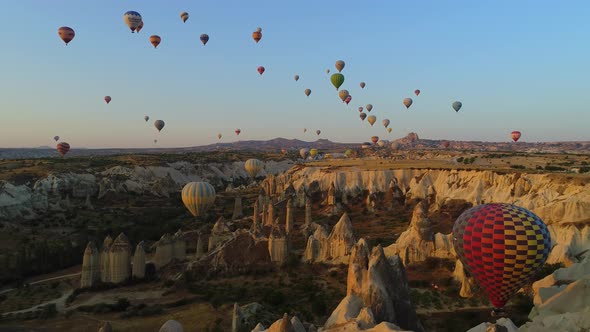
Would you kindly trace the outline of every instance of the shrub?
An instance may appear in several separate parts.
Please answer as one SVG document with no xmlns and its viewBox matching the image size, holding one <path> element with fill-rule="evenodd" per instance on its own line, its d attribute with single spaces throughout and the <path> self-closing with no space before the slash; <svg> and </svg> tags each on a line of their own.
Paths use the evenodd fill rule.
<svg viewBox="0 0 590 332">
<path fill-rule="evenodd" d="M 323 298 L 324 297 L 315 297 L 312 301 L 311 303 L 311 307 L 312 313 L 318 316 L 321 316 L 326 314 L 327 306 Z"/>
<path fill-rule="evenodd" d="M 584 166 L 579 169 L 579 173 L 586 173 L 590 172 L 590 167 L 586 166 Z"/>
<path fill-rule="evenodd" d="M 464 158 L 462 157 L 460 157 L 455 160 L 459 163 L 462 163 L 464 160 Z"/>
<path fill-rule="evenodd" d="M 515 169 L 525 169 L 527 168 L 523 165 L 510 165 L 510 168 Z"/>
</svg>

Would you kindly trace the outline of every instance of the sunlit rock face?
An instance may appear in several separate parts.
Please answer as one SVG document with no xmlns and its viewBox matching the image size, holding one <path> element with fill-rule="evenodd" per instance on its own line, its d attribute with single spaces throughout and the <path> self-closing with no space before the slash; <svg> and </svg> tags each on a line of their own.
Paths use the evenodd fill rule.
<svg viewBox="0 0 590 332">
<path fill-rule="evenodd" d="M 121 233 L 114 241 L 110 248 L 109 254 L 110 274 L 110 282 L 115 284 L 127 281 L 131 275 L 131 246 L 125 234 Z"/>
</svg>

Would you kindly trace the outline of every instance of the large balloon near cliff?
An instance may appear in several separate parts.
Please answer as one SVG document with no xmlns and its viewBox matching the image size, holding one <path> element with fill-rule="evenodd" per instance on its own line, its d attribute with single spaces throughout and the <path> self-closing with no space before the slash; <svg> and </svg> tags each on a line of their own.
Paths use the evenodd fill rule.
<svg viewBox="0 0 590 332">
<path fill-rule="evenodd" d="M 192 182 L 185 185 L 181 194 L 182 200 L 186 208 L 190 211 L 193 216 L 198 217 L 204 215 L 208 209 L 212 206 L 215 200 L 216 194 L 214 187 L 210 184 L 206 182 Z"/>
<path fill-rule="evenodd" d="M 257 175 L 260 170 L 264 168 L 264 163 L 261 161 L 257 159 L 250 159 L 245 162 L 244 166 L 249 175 L 253 178 Z"/>
<path fill-rule="evenodd" d="M 540 218 L 528 210 L 511 204 L 498 203 L 480 205 L 467 210 L 460 215 L 453 226 L 453 245 L 458 257 L 466 269 L 477 281 L 481 287 L 487 294 L 494 308 L 494 312 L 501 310 L 512 296 L 536 274 L 546 261 L 551 249 L 551 238 L 546 225 Z"/>
</svg>

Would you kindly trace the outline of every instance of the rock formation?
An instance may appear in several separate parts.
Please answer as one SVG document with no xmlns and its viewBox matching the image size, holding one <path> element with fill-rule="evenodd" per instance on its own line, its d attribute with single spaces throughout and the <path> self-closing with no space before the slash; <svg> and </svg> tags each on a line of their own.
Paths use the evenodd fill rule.
<svg viewBox="0 0 590 332">
<path fill-rule="evenodd" d="M 155 245 L 156 247 L 154 259 L 155 268 L 160 269 L 171 261 L 174 255 L 174 241 L 173 236 L 166 232 Z"/>
<path fill-rule="evenodd" d="M 268 202 L 267 207 L 267 215 L 265 221 L 264 226 L 268 225 L 272 225 L 276 217 L 275 212 L 274 204 L 273 204 L 272 200 Z"/>
<path fill-rule="evenodd" d="M 305 225 L 310 225 L 312 221 L 312 208 L 311 201 L 308 197 L 305 201 Z"/>
<path fill-rule="evenodd" d="M 293 202 L 291 198 L 290 197 L 287 201 L 286 211 L 286 215 L 285 230 L 288 235 L 292 232 L 294 225 L 294 211 Z"/>
<path fill-rule="evenodd" d="M 104 239 L 100 257 L 100 261 L 101 267 L 100 271 L 101 278 L 101 282 L 106 283 L 111 282 L 110 275 L 111 271 L 110 264 L 110 249 L 113 242 L 112 238 L 108 234 Z"/>
<path fill-rule="evenodd" d="M 320 257 L 321 251 L 321 244 L 319 240 L 315 238 L 313 234 L 309 236 L 304 254 L 304 259 L 302 259 L 306 262 L 311 263 L 318 261 Z"/>
<path fill-rule="evenodd" d="M 163 324 L 159 330 L 159 332 L 184 332 L 182 325 L 177 321 L 175 320 L 168 320 Z"/>
<path fill-rule="evenodd" d="M 229 227 L 226 223 L 224 218 L 220 217 L 214 225 L 209 238 L 208 251 L 211 251 L 220 245 L 233 237 L 233 235 Z"/>
<path fill-rule="evenodd" d="M 132 276 L 133 279 L 142 279 L 145 277 L 146 265 L 146 258 L 144 246 L 144 242 L 142 240 L 136 247 L 133 257 Z"/>
<path fill-rule="evenodd" d="M 240 196 L 236 196 L 235 199 L 234 208 L 232 216 L 232 220 L 236 220 L 242 218 L 243 216 L 242 201 L 242 197 Z"/>
<path fill-rule="evenodd" d="M 234 303 L 234 306 L 232 314 L 232 325 L 231 332 L 241 332 L 243 320 L 243 316 L 241 311 L 240 308 L 237 303 Z"/>
<path fill-rule="evenodd" d="M 336 205 L 336 191 L 334 183 L 332 183 L 328 191 L 327 201 L 327 205 Z"/>
<path fill-rule="evenodd" d="M 112 327 L 110 323 L 111 322 L 104 322 L 104 324 L 99 328 L 98 332 L 113 332 Z"/>
<path fill-rule="evenodd" d="M 500 318 L 494 324 L 485 322 L 467 331 L 468 332 L 517 332 L 518 328 L 514 324 L 509 318 Z"/>
<path fill-rule="evenodd" d="M 100 254 L 96 246 L 92 240 L 87 245 L 84 253 L 82 266 L 80 286 L 82 288 L 90 288 L 94 286 L 100 279 Z"/>
<path fill-rule="evenodd" d="M 196 251 L 196 257 L 199 258 L 205 253 L 205 244 L 203 238 L 203 236 L 201 232 L 199 232 L 198 235 Z"/>
<path fill-rule="evenodd" d="M 280 225 L 274 225 L 269 236 L 268 241 L 268 248 L 271 261 L 279 264 L 283 264 L 286 260 L 289 252 L 289 242 L 287 237 Z"/>
<path fill-rule="evenodd" d="M 559 269 L 542 279 L 535 282 L 532 286 L 534 294 L 534 305 L 541 305 L 558 293 L 565 290 L 564 286 L 585 278 L 590 278 L 590 253 L 586 253 L 583 260 L 579 263 L 575 263 L 568 267 Z"/>
<path fill-rule="evenodd" d="M 468 275 L 467 274 L 461 261 L 457 259 L 456 263 L 455 268 L 453 272 L 453 278 L 461 284 L 461 288 L 459 294 L 462 298 L 469 298 L 473 296 L 477 287 L 477 283 L 473 277 Z"/>
<path fill-rule="evenodd" d="M 253 208 L 253 223 L 258 223 L 259 215 L 260 215 L 259 208 L 259 202 L 257 199 L 254 203 Z"/>
<path fill-rule="evenodd" d="M 124 233 L 120 233 L 118 237 L 114 241 L 110 248 L 109 254 L 110 274 L 110 282 L 116 284 L 125 282 L 130 278 L 131 270 L 131 249 L 130 244 Z"/>
<path fill-rule="evenodd" d="M 351 221 L 346 212 L 341 217 L 339 221 L 334 227 L 328 238 L 329 251 L 328 251 L 330 259 L 337 259 L 349 255 L 352 247 L 356 241 Z"/>
<path fill-rule="evenodd" d="M 181 230 L 178 230 L 175 234 L 173 238 L 173 259 L 180 261 L 182 261 L 186 259 L 186 252 L 187 244 L 185 239 Z"/>
</svg>

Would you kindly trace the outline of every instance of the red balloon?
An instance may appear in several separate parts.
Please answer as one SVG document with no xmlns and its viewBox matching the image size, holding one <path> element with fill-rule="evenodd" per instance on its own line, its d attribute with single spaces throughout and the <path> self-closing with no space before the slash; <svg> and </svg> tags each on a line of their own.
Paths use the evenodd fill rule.
<svg viewBox="0 0 590 332">
<path fill-rule="evenodd" d="M 66 155 L 70 149 L 70 145 L 69 144 L 65 142 L 60 142 L 62 143 L 57 144 L 57 150 L 58 152 L 62 157 Z"/>
<path fill-rule="evenodd" d="M 348 95 L 345 100 L 344 102 L 348 105 L 350 102 L 352 98 L 351 95 Z"/>
<path fill-rule="evenodd" d="M 419 89 L 415 90 L 416 97 L 417 96 L 420 94 L 420 90 Z"/>
<path fill-rule="evenodd" d="M 109 96 L 105 96 L 104 99 L 107 104 L 109 104 L 111 100 L 111 97 Z"/>
<path fill-rule="evenodd" d="M 259 66 L 257 69 L 258 73 L 261 75 L 264 73 L 265 69 L 263 66 Z"/>
<path fill-rule="evenodd" d="M 241 131 L 240 129 L 236 129 L 235 131 L 236 135 L 238 135 L 242 132 Z"/>
<path fill-rule="evenodd" d="M 511 133 L 511 137 L 514 142 L 517 142 L 521 136 L 521 132 L 519 131 L 514 131 Z"/>
<path fill-rule="evenodd" d="M 379 141 L 379 137 L 377 136 L 373 136 L 372 135 L 371 140 L 373 143 L 374 144 L 375 144 Z"/>
</svg>

